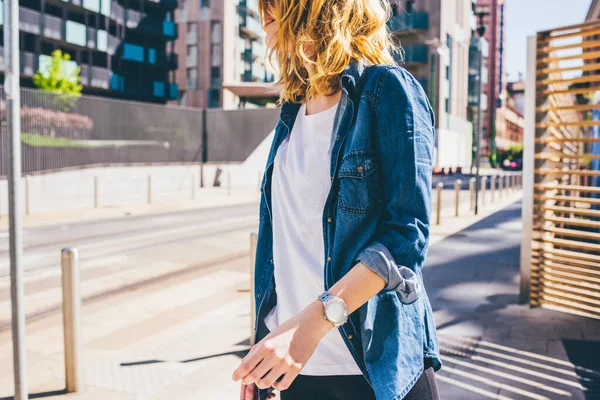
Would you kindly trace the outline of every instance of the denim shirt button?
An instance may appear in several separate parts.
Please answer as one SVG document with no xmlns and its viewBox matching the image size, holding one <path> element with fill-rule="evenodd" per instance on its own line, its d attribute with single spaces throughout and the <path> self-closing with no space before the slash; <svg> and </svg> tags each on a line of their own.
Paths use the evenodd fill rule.
<svg viewBox="0 0 600 400">
<path fill-rule="evenodd" d="M 350 332 L 347 336 L 347 337 L 349 340 L 353 339 L 353 334 L 351 333 Z"/>
<path fill-rule="evenodd" d="M 327 259 L 328 262 L 331 262 L 332 258 L 330 255 Z"/>
<path fill-rule="evenodd" d="M 269 262 L 271 264 L 273 264 L 273 259 L 270 259 Z"/>
<path fill-rule="evenodd" d="M 336 140 L 339 140 L 340 139 L 340 135 L 337 135 L 336 138 Z"/>
<path fill-rule="evenodd" d="M 329 223 L 333 222 L 333 219 L 330 217 L 328 217 L 327 220 Z"/>
<path fill-rule="evenodd" d="M 261 294 L 259 294 L 261 293 L 257 294 L 257 298 L 261 298 Z"/>
</svg>

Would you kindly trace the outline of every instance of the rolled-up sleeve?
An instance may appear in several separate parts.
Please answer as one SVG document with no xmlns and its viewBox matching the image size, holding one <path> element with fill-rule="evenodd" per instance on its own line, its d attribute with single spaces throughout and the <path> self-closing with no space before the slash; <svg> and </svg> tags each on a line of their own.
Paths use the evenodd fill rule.
<svg viewBox="0 0 600 400">
<path fill-rule="evenodd" d="M 418 299 L 421 287 L 416 270 L 421 267 L 426 256 L 429 239 L 429 232 L 431 208 L 431 189 L 434 134 L 434 115 L 428 100 L 421 86 L 408 72 L 401 68 L 391 67 L 382 74 L 376 93 L 376 128 L 375 136 L 381 168 L 381 203 L 384 210 L 374 240 L 359 252 L 355 261 L 361 263 L 384 279 L 386 285 L 384 290 L 398 292 L 400 300 L 404 303 L 412 303 Z"/>
</svg>

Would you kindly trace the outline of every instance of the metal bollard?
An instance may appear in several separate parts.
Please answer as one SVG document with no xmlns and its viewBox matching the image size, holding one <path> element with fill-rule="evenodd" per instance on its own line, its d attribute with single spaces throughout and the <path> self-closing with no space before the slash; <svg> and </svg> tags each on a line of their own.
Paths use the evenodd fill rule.
<svg viewBox="0 0 600 400">
<path fill-rule="evenodd" d="M 455 183 L 455 209 L 455 216 L 457 217 L 459 216 L 460 200 L 460 196 L 462 181 L 458 178 Z"/>
<path fill-rule="evenodd" d="M 98 177 L 96 176 L 94 176 L 94 208 L 98 208 L 99 206 L 99 196 L 98 189 L 99 191 L 98 182 Z"/>
<path fill-rule="evenodd" d="M 471 211 L 474 211 L 475 207 L 475 194 L 476 178 L 472 178 L 469 180 L 470 200 L 470 207 Z"/>
<path fill-rule="evenodd" d="M 493 204 L 495 200 L 496 184 L 497 177 L 496 176 L 493 176 L 491 177 L 490 178 L 491 199 L 491 203 Z"/>
<path fill-rule="evenodd" d="M 482 195 L 481 197 L 482 205 L 485 205 L 486 203 L 485 199 L 487 182 L 487 176 L 483 176 L 481 179 L 481 187 Z"/>
<path fill-rule="evenodd" d="M 195 177 L 193 173 L 191 176 L 191 198 L 192 200 L 196 199 L 196 194 Z"/>
<path fill-rule="evenodd" d="M 511 173 L 508 178 L 509 178 L 510 191 L 511 193 L 514 192 L 513 174 Z"/>
<path fill-rule="evenodd" d="M 82 378 L 81 340 L 80 323 L 81 308 L 79 263 L 78 250 L 75 248 L 64 248 L 61 253 L 63 301 L 63 318 L 64 340 L 65 364 L 66 386 L 67 392 L 71 393 L 80 391 L 83 385 Z"/>
<path fill-rule="evenodd" d="M 503 179 L 504 181 L 503 175 L 499 175 L 498 178 L 498 197 L 501 198 L 503 197 Z"/>
<path fill-rule="evenodd" d="M 227 195 L 231 195 L 231 172 L 232 171 L 228 170 L 227 175 Z"/>
<path fill-rule="evenodd" d="M 28 175 L 26 176 L 25 177 L 25 211 L 26 215 L 30 215 L 31 206 L 31 202 L 30 181 L 30 176 Z"/>
<path fill-rule="evenodd" d="M 250 329 L 250 346 L 254 346 L 254 330 L 256 319 L 255 308 L 254 285 L 254 276 L 255 258 L 257 245 L 257 241 L 258 237 L 257 233 L 251 233 L 250 238 L 250 301 L 250 314 L 251 318 Z"/>
<path fill-rule="evenodd" d="M 150 204 L 152 203 L 152 176 L 150 175 L 148 175 L 147 182 L 147 203 Z"/>
<path fill-rule="evenodd" d="M 436 224 L 440 226 L 441 218 L 441 206 L 442 192 L 443 186 L 444 186 L 442 182 L 437 183 L 437 199 L 436 214 L 437 212 L 436 219 Z"/>
</svg>

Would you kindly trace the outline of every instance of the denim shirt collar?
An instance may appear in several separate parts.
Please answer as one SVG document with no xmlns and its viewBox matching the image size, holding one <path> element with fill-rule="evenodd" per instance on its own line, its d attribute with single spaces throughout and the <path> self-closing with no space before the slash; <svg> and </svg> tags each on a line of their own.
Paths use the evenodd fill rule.
<svg viewBox="0 0 600 400">
<path fill-rule="evenodd" d="M 348 65 L 341 73 L 341 84 L 342 90 L 346 91 L 346 92 L 350 98 L 357 94 L 359 90 L 358 86 L 360 79 L 364 72 L 365 66 L 365 61 L 363 57 L 363 60 L 352 59 Z M 282 104 L 280 117 L 283 123 L 289 127 L 291 122 L 294 120 L 301 104 L 298 103 L 286 102 Z"/>
</svg>

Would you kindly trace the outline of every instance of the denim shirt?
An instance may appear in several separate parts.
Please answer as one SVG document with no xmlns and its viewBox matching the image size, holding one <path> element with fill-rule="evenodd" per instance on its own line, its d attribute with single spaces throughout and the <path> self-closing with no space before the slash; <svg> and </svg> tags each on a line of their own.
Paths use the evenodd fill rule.
<svg viewBox="0 0 600 400">
<path fill-rule="evenodd" d="M 359 262 L 382 277 L 386 284 L 385 288 L 349 316 L 348 322 L 338 329 L 352 356 L 374 390 L 377 400 L 397 400 L 405 396 L 422 373 L 425 359 L 430 358 L 436 370 L 441 366 L 432 309 L 423 285 L 421 270 L 428 250 L 431 206 L 432 159 L 434 138 L 434 115 L 423 89 L 413 76 L 401 67 L 389 65 L 366 66 L 353 60 L 341 75 L 342 95 L 334 123 L 334 140 L 330 165 L 331 188 L 323 211 L 322 224 L 324 243 L 324 291 L 328 289 Z M 274 269 L 273 258 L 271 183 L 274 159 L 279 146 L 290 133 L 299 108 L 299 104 L 283 103 L 262 182 L 258 239 L 255 262 L 254 291 L 256 309 L 255 344 L 263 338 L 256 327 L 276 303 Z M 259 399 L 263 399 L 273 388 L 259 391 Z"/>
</svg>

